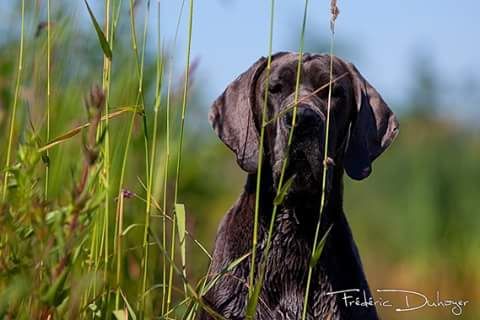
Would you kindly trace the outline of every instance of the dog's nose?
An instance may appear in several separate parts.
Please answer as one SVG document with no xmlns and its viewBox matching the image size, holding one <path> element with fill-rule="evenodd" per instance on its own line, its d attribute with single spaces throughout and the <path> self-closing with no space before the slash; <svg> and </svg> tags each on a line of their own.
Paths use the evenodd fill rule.
<svg viewBox="0 0 480 320">
<path fill-rule="evenodd" d="M 304 104 L 297 105 L 296 116 L 296 127 L 307 128 L 321 125 L 321 118 L 320 114 L 316 112 L 308 105 Z M 290 127 L 292 123 L 293 117 L 295 110 L 291 110 L 293 111 L 288 112 L 285 118 L 286 124 Z"/>
</svg>

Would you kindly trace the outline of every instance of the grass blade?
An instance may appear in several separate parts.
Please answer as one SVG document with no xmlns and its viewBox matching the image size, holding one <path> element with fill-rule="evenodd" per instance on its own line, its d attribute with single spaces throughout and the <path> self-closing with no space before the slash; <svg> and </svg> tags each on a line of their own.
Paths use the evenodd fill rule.
<svg viewBox="0 0 480 320">
<path fill-rule="evenodd" d="M 90 16 L 96 32 L 102 49 L 104 53 L 107 58 L 112 59 L 112 51 L 108 42 L 105 36 L 92 11 L 87 1 L 88 0 L 84 0 L 85 3 Z"/>
<path fill-rule="evenodd" d="M 320 257 L 325 241 L 323 238 L 318 245 L 321 249 L 317 251 L 317 243 L 320 229 L 322 213 L 325 207 L 326 197 L 326 183 L 328 167 L 327 165 L 329 134 L 332 91 L 333 65 L 334 39 L 334 26 L 335 20 L 338 14 L 338 9 L 336 5 L 336 0 L 331 0 L 331 12 L 332 14 L 330 27 L 331 31 L 330 48 L 330 54 L 329 81 L 327 107 L 326 124 L 325 128 L 324 155 L 322 181 L 322 187 L 321 200 L 319 212 L 319 216 L 314 236 L 312 252 L 312 259 L 308 270 L 306 287 L 305 289 L 302 316 L 302 320 L 308 319 L 307 318 L 310 285 L 314 266 Z M 325 240 L 328 233 L 328 231 L 324 236 Z"/>
<path fill-rule="evenodd" d="M 277 195 L 274 200 L 274 204 L 277 206 L 283 203 L 285 197 L 289 190 L 290 189 L 295 177 L 295 174 L 288 179 L 282 187 L 280 191 Z"/>
<path fill-rule="evenodd" d="M 322 252 L 328 236 L 333 226 L 333 223 L 327 230 L 320 241 L 312 255 L 310 262 L 310 267 L 313 268 L 314 268 L 316 264 L 317 264 Z"/>
<path fill-rule="evenodd" d="M 47 103 L 46 122 L 47 120 L 46 129 L 46 141 L 50 141 L 50 120 L 51 98 L 51 17 L 50 0 L 47 0 L 47 98 L 46 105 Z M 49 183 L 49 174 L 50 164 L 48 160 L 45 171 L 44 197 L 46 201 L 48 197 Z M 45 155 L 47 159 L 49 158 L 48 150 Z"/>
<path fill-rule="evenodd" d="M 60 144 L 80 133 L 82 129 L 88 128 L 91 124 L 89 122 L 77 127 L 76 127 L 57 137 L 53 139 L 45 145 L 38 149 L 38 152 L 43 152 L 51 148 L 56 145 Z M 116 117 L 126 112 L 139 112 L 138 107 L 133 107 L 127 106 L 129 107 L 123 107 L 119 108 L 115 111 L 109 113 L 108 116 L 103 116 L 100 121 L 105 121 Z"/>
<path fill-rule="evenodd" d="M 222 270 L 222 271 L 215 275 L 215 276 L 204 288 L 202 294 L 204 294 L 209 291 L 222 276 L 231 271 L 248 257 L 252 254 L 249 252 L 238 258 L 233 261 Z"/>
<path fill-rule="evenodd" d="M 263 153 L 264 147 L 265 126 L 267 115 L 268 90 L 265 90 L 263 107 L 262 108 L 262 125 L 260 131 L 260 137 L 258 155 L 258 163 L 256 184 L 255 203 L 252 240 L 252 256 L 249 277 L 249 290 L 248 294 L 249 298 L 253 294 L 252 289 L 254 285 L 256 253 L 258 238 L 258 227 L 260 204 L 260 189 L 262 174 Z M 269 84 L 272 56 L 274 17 L 275 0 L 271 0 L 270 13 L 270 24 L 269 39 L 268 52 L 265 87 L 268 88 Z"/>
<path fill-rule="evenodd" d="M 145 224 L 141 224 L 135 223 L 137 224 L 132 224 L 125 228 L 122 233 L 122 236 L 125 236 L 128 232 L 134 228 L 139 227 L 145 226 L 143 225 Z"/>
<path fill-rule="evenodd" d="M 122 309 L 118 310 L 114 310 L 113 313 L 113 314 L 117 320 L 128 320 L 128 314 L 126 310 Z"/>
<path fill-rule="evenodd" d="M 6 156 L 4 171 L 5 171 L 4 177 L 4 181 L 2 191 L 2 201 L 5 201 L 7 193 L 8 183 L 8 178 L 9 174 L 6 170 L 10 165 L 12 147 L 13 143 L 13 139 L 16 116 L 17 107 L 20 96 L 20 85 L 22 77 L 23 62 L 24 42 L 24 31 L 25 9 L 25 0 L 22 0 L 21 7 L 21 30 L 19 52 L 18 64 L 17 75 L 15 85 L 15 90 L 11 115 Z"/>
<path fill-rule="evenodd" d="M 180 177 L 181 169 L 182 155 L 184 135 L 185 125 L 185 120 L 188 102 L 188 93 L 190 77 L 190 59 L 192 38 L 193 24 L 194 0 L 190 0 L 189 3 L 188 35 L 187 43 L 186 54 L 185 76 L 183 89 L 182 102 L 180 126 L 180 130 L 178 140 L 178 149 L 176 171 L 175 179 L 174 196 L 174 202 L 176 205 L 178 198 L 178 194 Z M 174 228 L 172 233 L 171 254 L 173 254 L 174 250 Z M 168 310 L 171 300 L 171 292 L 169 289 L 167 300 L 167 308 Z M 173 273 L 170 268 L 169 279 L 169 287 L 171 287 L 173 279 L 172 280 Z M 173 217 L 176 219 L 176 216 Z"/>
<path fill-rule="evenodd" d="M 135 313 L 122 290 L 120 290 L 121 295 L 124 302 L 127 308 L 129 314 L 133 320 L 136 320 L 137 318 Z"/>
<path fill-rule="evenodd" d="M 175 220 L 177 225 L 179 242 L 180 244 L 180 248 L 182 268 L 182 272 L 184 277 L 186 278 L 186 243 L 185 239 L 186 229 L 186 221 L 185 209 L 184 204 L 180 204 L 176 203 L 175 206 L 176 219 Z M 187 291 L 185 287 L 185 294 L 187 294 Z"/>
</svg>

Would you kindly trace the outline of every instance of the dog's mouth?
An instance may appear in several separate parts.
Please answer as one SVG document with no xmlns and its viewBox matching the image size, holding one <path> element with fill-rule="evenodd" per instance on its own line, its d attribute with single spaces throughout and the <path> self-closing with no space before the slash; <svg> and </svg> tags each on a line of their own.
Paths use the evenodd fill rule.
<svg viewBox="0 0 480 320">
<path fill-rule="evenodd" d="M 325 147 L 324 116 L 309 106 L 302 106 L 298 111 L 298 118 L 294 128 L 289 125 L 292 121 L 287 115 L 284 122 L 284 126 L 279 126 L 279 134 L 275 146 L 276 160 L 273 167 L 274 171 L 274 181 L 279 183 L 279 179 L 282 174 L 285 158 L 288 158 L 283 181 L 287 181 L 290 177 L 295 176 L 288 193 L 293 197 L 299 196 L 301 197 L 318 195 L 322 188 L 324 166 L 324 162 L 329 166 L 333 164 L 333 160 L 327 157 L 327 161 L 324 161 L 325 154 Z M 290 134 L 290 130 L 294 130 L 291 143 L 289 148 L 287 142 Z M 328 177 L 327 178 L 326 185 L 328 190 L 329 184 Z"/>
</svg>

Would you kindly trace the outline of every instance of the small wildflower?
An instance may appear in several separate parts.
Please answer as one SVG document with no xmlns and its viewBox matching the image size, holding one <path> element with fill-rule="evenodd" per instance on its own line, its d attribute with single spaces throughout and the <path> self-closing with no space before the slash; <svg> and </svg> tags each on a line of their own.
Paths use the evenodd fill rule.
<svg viewBox="0 0 480 320">
<path fill-rule="evenodd" d="M 133 192 L 125 188 L 122 191 L 122 196 L 125 198 L 130 199 L 134 197 L 136 195 Z"/>
</svg>

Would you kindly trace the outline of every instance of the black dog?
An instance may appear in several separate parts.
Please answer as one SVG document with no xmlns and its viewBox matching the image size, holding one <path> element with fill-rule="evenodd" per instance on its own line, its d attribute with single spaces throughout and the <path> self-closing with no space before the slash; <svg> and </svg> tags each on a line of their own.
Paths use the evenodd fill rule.
<svg viewBox="0 0 480 320">
<path fill-rule="evenodd" d="M 295 174 L 292 186 L 278 209 L 270 251 L 266 264 L 266 273 L 257 308 L 255 319 L 301 319 L 304 295 L 314 233 L 319 216 L 323 167 L 323 159 L 327 110 L 328 88 L 315 93 L 314 91 L 329 82 L 330 55 L 303 54 L 296 123 L 291 147 L 286 149 L 293 113 L 287 109 L 295 101 L 296 73 L 299 55 L 295 53 L 277 53 L 272 58 L 268 88 L 265 88 L 267 73 L 267 60 L 263 57 L 232 83 L 214 103 L 210 115 L 210 120 L 217 135 L 235 153 L 239 166 L 249 174 L 245 189 L 236 203 L 225 216 L 218 230 L 213 257 L 209 272 L 209 280 L 213 278 L 234 260 L 251 251 L 259 142 L 264 97 L 268 94 L 266 114 L 268 119 L 276 119 L 266 126 L 260 197 L 258 243 L 255 273 L 258 277 L 258 268 L 266 242 L 273 204 L 283 162 L 289 152 L 284 182 Z M 365 179 L 371 172 L 371 164 L 391 143 L 398 133 L 398 123 L 395 116 L 378 93 L 362 76 L 353 65 L 333 56 L 333 78 L 339 78 L 332 86 L 331 106 L 326 183 L 326 205 L 321 217 L 322 234 L 332 226 L 319 262 L 313 270 L 307 314 L 307 319 L 378 319 L 375 307 L 346 306 L 342 296 L 333 292 L 349 289 L 359 289 L 367 298 L 371 296 L 356 247 L 343 210 L 343 171 L 356 180 Z M 250 256 L 228 273 L 222 276 L 202 299 L 213 310 L 227 319 L 245 319 L 251 261 Z M 203 311 L 200 319 L 211 319 L 211 315 Z"/>
</svg>

